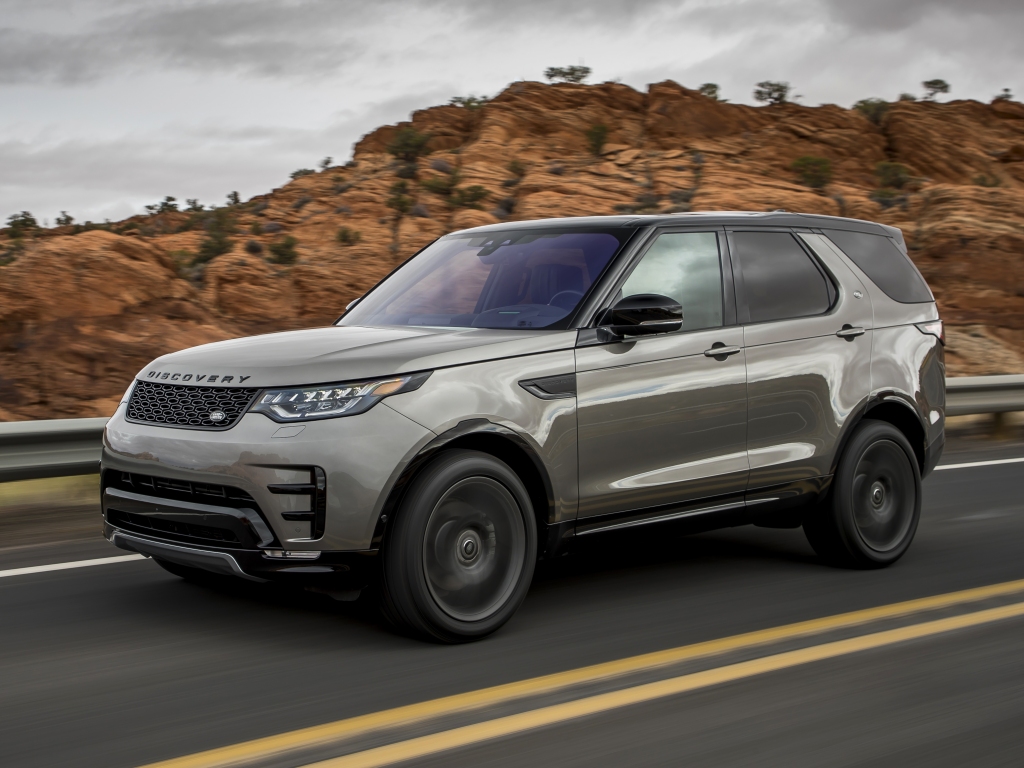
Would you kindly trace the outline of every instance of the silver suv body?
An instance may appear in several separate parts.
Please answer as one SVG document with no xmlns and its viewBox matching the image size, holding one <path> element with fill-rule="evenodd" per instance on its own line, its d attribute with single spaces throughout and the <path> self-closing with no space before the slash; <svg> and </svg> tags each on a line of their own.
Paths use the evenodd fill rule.
<svg viewBox="0 0 1024 768">
<path fill-rule="evenodd" d="M 186 578 L 210 571 L 251 579 L 280 580 L 351 598 L 370 582 L 379 583 L 385 611 L 399 626 L 452 642 L 483 636 L 508 620 L 525 595 L 536 559 L 555 556 L 583 537 L 662 524 L 685 532 L 748 524 L 803 528 L 823 559 L 856 567 L 887 565 L 904 553 L 914 534 L 920 509 L 920 481 L 937 463 L 944 441 L 944 370 L 941 323 L 931 293 L 909 258 L 899 229 L 863 221 L 797 214 L 706 213 L 657 217 L 609 217 L 517 222 L 457 232 L 436 241 L 388 276 L 330 327 L 231 340 L 168 354 L 142 369 L 105 430 L 102 483 L 106 537 L 118 546 L 148 555 Z"/>
</svg>

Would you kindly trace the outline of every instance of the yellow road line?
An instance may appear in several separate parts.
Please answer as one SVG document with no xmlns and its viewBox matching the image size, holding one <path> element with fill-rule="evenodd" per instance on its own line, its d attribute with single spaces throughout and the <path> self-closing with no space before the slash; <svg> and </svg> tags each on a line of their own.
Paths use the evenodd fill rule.
<svg viewBox="0 0 1024 768">
<path fill-rule="evenodd" d="M 669 649 L 422 702 L 257 739 L 152 764 L 145 768 L 223 768 L 298 750 L 361 736 L 374 731 L 417 723 L 443 716 L 499 705 L 530 696 L 550 694 L 576 685 L 593 683 L 691 660 L 856 626 L 879 620 L 897 618 L 929 610 L 935 610 L 1024 591 L 1024 579 L 907 601 Z"/>
<path fill-rule="evenodd" d="M 770 672 L 827 659 L 1014 617 L 1024 616 L 1024 602 L 999 607 L 833 642 L 606 693 L 450 730 L 311 764 L 304 768 L 374 768 L 419 758 L 596 714 Z"/>
</svg>

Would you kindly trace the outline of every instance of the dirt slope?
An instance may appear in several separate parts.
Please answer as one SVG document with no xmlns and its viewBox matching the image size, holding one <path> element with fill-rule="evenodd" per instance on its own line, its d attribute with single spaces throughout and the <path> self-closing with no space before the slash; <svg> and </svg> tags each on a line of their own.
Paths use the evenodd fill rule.
<svg viewBox="0 0 1024 768">
<path fill-rule="evenodd" d="M 672 82 L 654 84 L 644 94 L 621 84 L 551 85 L 515 83 L 481 109 L 442 106 L 414 113 L 410 122 L 378 129 L 357 142 L 352 163 L 298 178 L 277 190 L 223 210 L 231 251 L 190 267 L 215 222 L 211 215 L 170 212 L 130 219 L 103 230 L 36 230 L 15 243 L 9 229 L 0 241 L 7 265 L 0 267 L 0 420 L 109 415 L 134 372 L 159 353 L 244 334 L 325 324 L 403 259 L 444 232 L 485 223 L 551 216 L 694 210 L 786 210 L 853 216 L 901 226 L 913 257 L 932 286 L 949 327 L 948 361 L 951 375 L 1024 372 L 1024 105 L 1013 102 L 896 103 L 876 125 L 856 110 L 787 104 L 759 108 L 716 102 Z M 807 154 L 830 160 L 833 179 L 821 190 L 810 188 L 790 166 Z M 403 128 L 430 136 L 423 154 L 410 164 L 387 152 Z M 903 164 L 910 175 L 901 188 L 879 194 L 878 164 L 885 161 Z M 294 237 L 295 261 L 282 264 L 269 250 Z M 595 126 L 606 126 L 604 142 L 595 155 L 588 135 Z M 349 243 L 338 242 L 340 228 L 349 230 Z"/>
</svg>

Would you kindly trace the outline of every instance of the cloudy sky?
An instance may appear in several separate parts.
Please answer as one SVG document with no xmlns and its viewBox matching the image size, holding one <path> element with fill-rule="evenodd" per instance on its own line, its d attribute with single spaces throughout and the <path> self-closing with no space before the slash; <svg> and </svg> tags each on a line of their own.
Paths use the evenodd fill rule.
<svg viewBox="0 0 1024 768">
<path fill-rule="evenodd" d="M 919 91 L 923 79 L 943 78 L 953 85 L 949 97 L 988 100 L 1005 86 L 1024 95 L 1024 3 L 1019 0 L 595 0 L 431 0 L 427 2 L 389 0 L 0 0 L 0 217 L 28 209 L 42 221 L 66 210 L 79 221 L 124 218 L 166 195 L 220 204 L 231 189 L 246 198 L 282 184 L 297 167 L 312 167 L 324 156 L 347 160 L 354 140 L 379 125 L 405 119 L 412 110 L 446 102 L 454 95 L 493 94 L 515 79 L 541 80 L 545 67 L 581 63 L 593 68 L 591 82 L 617 80 L 638 88 L 669 78 L 691 87 L 712 80 L 731 101 L 751 103 L 752 84 L 765 79 L 790 81 L 805 104 L 836 103 L 848 106 L 864 96 L 894 98 L 902 91 Z"/>
</svg>

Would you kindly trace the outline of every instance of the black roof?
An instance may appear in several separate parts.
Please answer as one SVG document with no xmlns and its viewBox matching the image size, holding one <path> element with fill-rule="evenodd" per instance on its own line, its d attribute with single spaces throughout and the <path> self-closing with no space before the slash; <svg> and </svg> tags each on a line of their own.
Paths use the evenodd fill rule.
<svg viewBox="0 0 1024 768">
<path fill-rule="evenodd" d="M 781 211 L 765 212 L 719 211 L 645 215 L 624 215 L 556 218 L 519 221 L 492 224 L 459 231 L 460 234 L 469 233 L 485 234 L 492 231 L 578 227 L 611 227 L 636 228 L 654 226 L 697 224 L 711 226 L 759 225 L 815 229 L 831 229 L 862 232 L 892 237 L 902 244 L 903 238 L 901 231 L 897 228 L 869 221 L 842 217 Z"/>
</svg>

